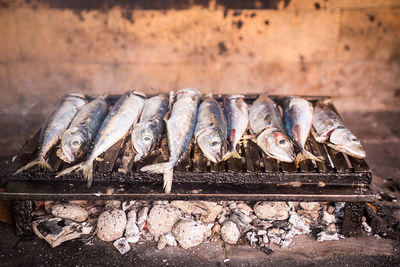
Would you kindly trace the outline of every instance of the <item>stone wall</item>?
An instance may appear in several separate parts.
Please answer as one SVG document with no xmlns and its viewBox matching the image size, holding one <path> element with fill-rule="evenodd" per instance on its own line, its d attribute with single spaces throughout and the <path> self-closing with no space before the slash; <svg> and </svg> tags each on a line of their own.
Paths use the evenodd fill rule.
<svg viewBox="0 0 400 267">
<path fill-rule="evenodd" d="M 342 0 L 242 1 L 164 1 L 154 1 L 153 7 L 145 1 L 123 1 L 119 4 L 114 1 L 14 1 L 0 0 L 0 112 L 9 114 L 18 112 L 43 114 L 48 112 L 64 93 L 77 91 L 89 94 L 110 93 L 121 93 L 129 89 L 137 88 L 147 93 L 165 92 L 184 87 L 197 87 L 203 92 L 226 93 L 251 93 L 268 92 L 278 94 L 333 95 L 340 110 L 399 110 L 400 90 L 400 0 L 364 0 L 350 1 Z"/>
</svg>

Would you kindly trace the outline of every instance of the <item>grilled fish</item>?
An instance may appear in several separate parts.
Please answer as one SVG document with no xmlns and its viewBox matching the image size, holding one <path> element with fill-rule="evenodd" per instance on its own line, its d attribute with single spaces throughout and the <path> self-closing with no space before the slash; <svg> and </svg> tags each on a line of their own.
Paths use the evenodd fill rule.
<svg viewBox="0 0 400 267">
<path fill-rule="evenodd" d="M 340 117 L 333 111 L 325 105 L 319 102 L 318 102 L 316 106 L 314 111 L 313 122 L 313 127 L 312 131 L 313 135 L 317 142 L 321 143 L 325 143 L 334 149 L 347 154 L 353 157 L 362 159 L 366 157 L 366 153 L 361 144 L 360 140 L 352 134 L 352 133 L 344 124 Z"/>
<path fill-rule="evenodd" d="M 45 159 L 46 156 L 49 151 L 58 141 L 61 137 L 64 132 L 68 127 L 80 108 L 87 102 L 84 96 L 80 94 L 67 94 L 62 100 L 59 106 L 48 118 L 45 122 L 41 129 L 39 141 L 39 151 L 38 158 L 17 170 L 14 174 L 17 174 L 34 166 L 38 165 L 49 170 L 53 169 Z"/>
<path fill-rule="evenodd" d="M 173 171 L 174 166 L 177 164 L 180 158 L 187 148 L 193 136 L 196 120 L 199 100 L 201 94 L 197 89 L 190 88 L 179 90 L 177 94 L 177 99 L 169 113 L 166 116 L 166 120 L 168 143 L 170 154 L 170 158 L 168 162 L 161 163 L 145 166 L 140 171 L 147 171 L 157 173 L 163 173 L 164 177 L 164 186 L 165 193 L 170 193 L 172 187 Z"/>
<path fill-rule="evenodd" d="M 236 149 L 236 147 L 242 137 L 248 126 L 249 120 L 248 107 L 244 100 L 244 95 L 232 95 L 225 97 L 223 102 L 224 112 L 226 118 L 227 124 L 227 134 L 230 144 L 230 148 L 228 152 L 224 155 L 223 160 L 226 160 L 231 157 L 237 158 L 241 158 L 239 154 Z"/>
<path fill-rule="evenodd" d="M 63 160 L 69 163 L 73 162 L 80 158 L 87 151 L 97 132 L 103 120 L 107 113 L 107 104 L 105 100 L 106 96 L 100 96 L 82 107 L 73 120 L 68 129 L 63 134 L 61 140 L 61 149 L 57 150 L 57 155 Z"/>
<path fill-rule="evenodd" d="M 208 159 L 214 163 L 220 162 L 224 153 L 225 148 L 225 144 L 227 136 L 227 126 L 224 115 L 220 106 L 218 102 L 209 95 L 200 105 L 198 111 L 196 125 L 194 135 L 197 143 L 204 154 Z"/>
<path fill-rule="evenodd" d="M 295 155 L 293 145 L 287 136 L 283 125 L 281 119 L 280 113 L 276 105 L 267 95 L 263 94 L 258 97 L 257 99 L 252 105 L 249 110 L 250 124 L 251 131 L 257 136 L 255 141 L 260 148 L 269 156 L 284 162 L 293 162 Z"/>
<path fill-rule="evenodd" d="M 304 148 L 305 143 L 309 135 L 312 123 L 313 112 L 313 108 L 310 102 L 302 98 L 298 97 L 287 97 L 283 103 L 283 111 L 285 124 L 287 132 L 290 137 L 293 141 L 298 147 L 300 151 L 297 155 L 295 161 L 297 167 L 298 163 L 304 160 L 309 159 L 317 161 L 322 161 Z"/>
<path fill-rule="evenodd" d="M 67 174 L 75 170 L 78 171 L 82 171 L 90 187 L 93 177 L 93 162 L 99 155 L 107 150 L 127 134 L 132 126 L 138 121 L 144 105 L 144 100 L 142 95 L 138 95 L 135 91 L 128 91 L 118 100 L 102 123 L 95 139 L 92 151 L 85 161 L 76 165 L 66 169 L 58 174 L 56 177 Z"/>
<path fill-rule="evenodd" d="M 137 153 L 135 157 L 134 161 L 138 161 L 143 158 L 149 155 L 154 148 L 158 141 L 165 128 L 165 122 L 162 120 L 168 110 L 168 98 L 166 95 L 162 94 L 146 100 L 144 106 L 140 119 L 139 123 L 134 126 L 131 136 L 132 146 Z"/>
</svg>

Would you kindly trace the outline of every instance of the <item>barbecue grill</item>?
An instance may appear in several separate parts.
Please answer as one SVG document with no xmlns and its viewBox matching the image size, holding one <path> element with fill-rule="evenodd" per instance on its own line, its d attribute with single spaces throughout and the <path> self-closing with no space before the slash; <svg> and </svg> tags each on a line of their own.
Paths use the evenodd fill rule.
<svg viewBox="0 0 400 267">
<path fill-rule="evenodd" d="M 56 155 L 56 146 L 49 152 L 49 162 L 55 171 L 47 172 L 36 169 L 24 172 L 14 176 L 12 172 L 36 156 L 40 131 L 36 135 L 29 139 L 10 163 L 10 171 L 7 178 L 4 192 L 0 192 L 0 199 L 10 199 L 14 201 L 16 231 L 18 235 L 32 235 L 31 216 L 34 200 L 106 199 L 185 200 L 232 200 L 255 201 L 295 201 L 346 202 L 342 233 L 348 236 L 359 234 L 364 202 L 373 202 L 376 198 L 369 189 L 372 178 L 372 173 L 365 160 L 353 158 L 318 142 L 310 135 L 305 147 L 315 155 L 326 159 L 320 163 L 309 160 L 301 162 L 297 169 L 294 163 L 284 163 L 268 157 L 255 143 L 249 141 L 241 142 L 239 152 L 243 159 L 232 159 L 215 164 L 206 159 L 197 144 L 191 143 L 174 170 L 174 178 L 171 194 L 164 194 L 162 187 L 163 179 L 161 174 L 140 172 L 140 168 L 146 165 L 168 160 L 168 147 L 166 135 L 163 135 L 156 148 L 149 157 L 138 163 L 133 163 L 134 153 L 131 147 L 130 135 L 122 139 L 99 157 L 94 166 L 93 184 L 89 189 L 81 173 L 72 173 L 55 179 L 56 172 L 64 169 L 72 165 L 62 162 Z M 314 104 L 319 100 L 324 100 L 332 110 L 337 111 L 329 97 L 309 97 L 305 98 Z M 245 100 L 250 105 L 258 95 L 246 95 Z M 119 96 L 115 95 L 108 97 L 109 105 L 115 103 Z M 269 96 L 278 103 L 282 96 Z M 217 101 L 222 101 L 224 95 L 215 95 Z"/>
</svg>

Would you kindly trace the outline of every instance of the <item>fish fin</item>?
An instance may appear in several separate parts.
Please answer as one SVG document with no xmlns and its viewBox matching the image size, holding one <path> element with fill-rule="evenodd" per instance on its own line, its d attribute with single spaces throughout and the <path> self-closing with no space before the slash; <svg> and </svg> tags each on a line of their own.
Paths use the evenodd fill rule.
<svg viewBox="0 0 400 267">
<path fill-rule="evenodd" d="M 166 194 L 169 194 L 171 192 L 173 176 L 173 169 L 171 168 L 169 168 L 165 170 L 163 177 L 164 182 L 164 186 L 163 187 Z"/>
<path fill-rule="evenodd" d="M 171 168 L 170 167 L 170 163 L 168 162 L 164 162 L 162 163 L 158 163 L 150 165 L 145 166 L 140 169 L 141 171 L 145 172 L 160 173 L 164 173 L 165 169 Z"/>
<path fill-rule="evenodd" d="M 56 178 L 67 174 L 72 172 L 73 171 L 77 171 L 75 172 L 81 171 L 86 179 L 87 179 L 87 183 L 88 187 L 90 187 L 92 183 L 93 177 L 93 162 L 91 161 L 89 162 L 83 162 L 68 168 L 62 171 L 57 174 Z"/>
<path fill-rule="evenodd" d="M 80 163 L 78 164 L 77 164 L 71 167 L 67 168 L 64 170 L 58 173 L 55 177 L 57 178 L 64 175 L 71 173 L 71 172 L 76 170 L 77 171 L 82 168 L 84 163 Z"/>
<path fill-rule="evenodd" d="M 159 173 L 163 173 L 163 187 L 165 191 L 166 194 L 170 193 L 172 187 L 173 173 L 173 169 L 171 166 L 170 162 L 166 162 L 162 163 L 158 163 L 142 167 L 140 170 L 146 172 Z"/>
<path fill-rule="evenodd" d="M 83 171 L 82 172 L 84 176 L 87 180 L 87 186 L 90 187 L 92 183 L 93 179 L 93 162 L 91 162 L 84 165 L 79 169 Z"/>
<path fill-rule="evenodd" d="M 237 151 L 236 152 L 236 148 L 235 150 L 229 151 L 223 156 L 222 160 L 224 161 L 230 158 L 234 158 L 241 159 L 241 157 Z"/>
<path fill-rule="evenodd" d="M 38 158 L 23 166 L 17 170 L 14 174 L 15 175 L 21 172 L 31 168 L 35 166 L 39 165 L 39 166 L 49 170 L 52 171 L 52 168 L 48 162 L 42 157 L 38 157 Z"/>
<path fill-rule="evenodd" d="M 296 167 L 297 167 L 300 162 L 304 160 L 311 159 L 309 160 L 314 160 L 319 162 L 323 160 L 315 156 L 311 153 L 308 151 L 304 150 L 297 154 L 295 161 Z"/>
</svg>

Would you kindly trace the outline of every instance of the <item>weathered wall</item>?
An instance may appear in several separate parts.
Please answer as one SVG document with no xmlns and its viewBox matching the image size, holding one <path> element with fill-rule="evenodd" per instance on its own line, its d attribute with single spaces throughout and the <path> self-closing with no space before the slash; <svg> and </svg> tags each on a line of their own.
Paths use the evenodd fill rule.
<svg viewBox="0 0 400 267">
<path fill-rule="evenodd" d="M 344 0 L 250 1 L 155 1 L 153 6 L 146 1 L 122 1 L 121 5 L 113 1 L 13 1 L 1 0 L 0 5 L 0 102 L 1 112 L 11 114 L 22 110 L 26 114 L 46 111 L 52 108 L 62 94 L 73 91 L 95 94 L 104 92 L 117 93 L 133 88 L 152 93 L 191 86 L 206 92 L 248 93 L 263 92 L 284 94 L 333 95 L 340 110 L 363 109 L 399 109 L 400 91 L 400 0 L 366 0 L 348 1 Z M 251 9 L 234 9 L 230 8 L 255 8 Z"/>
</svg>

